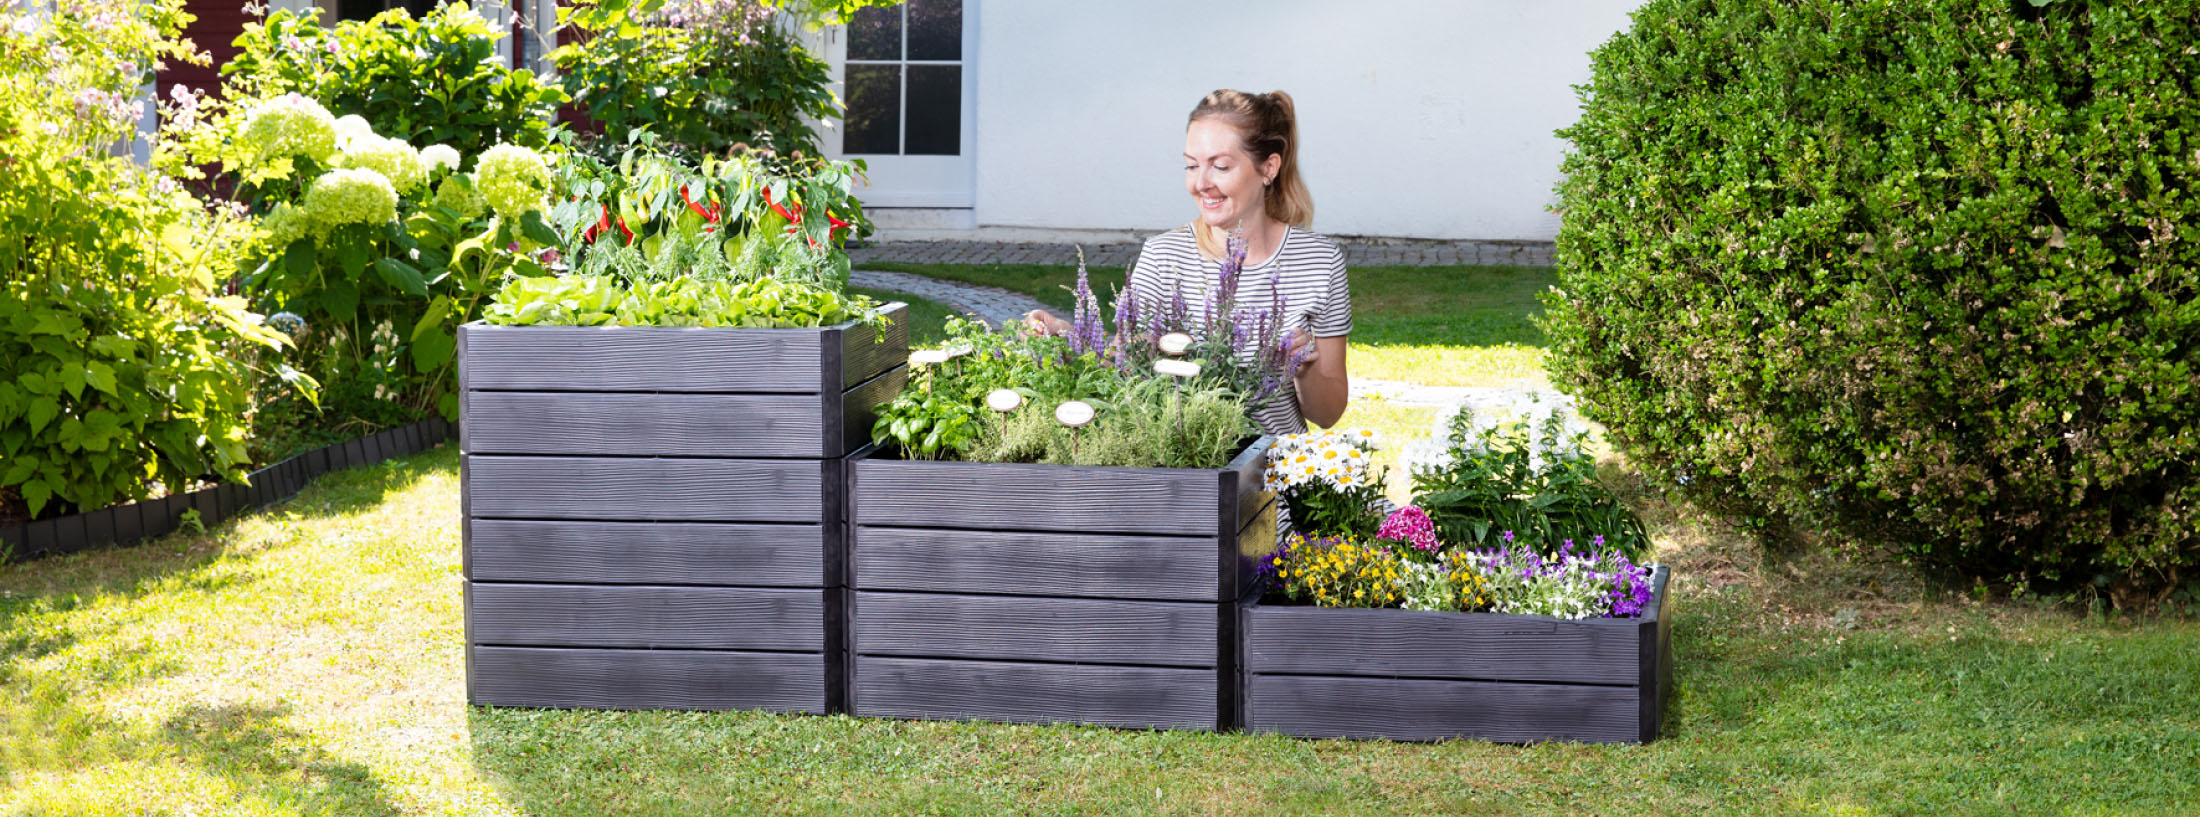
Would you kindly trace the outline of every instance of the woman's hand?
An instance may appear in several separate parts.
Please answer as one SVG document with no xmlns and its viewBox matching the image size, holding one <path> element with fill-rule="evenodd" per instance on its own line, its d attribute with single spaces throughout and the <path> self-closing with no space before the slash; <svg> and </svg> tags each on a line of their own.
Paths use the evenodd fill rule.
<svg viewBox="0 0 2200 817">
<path fill-rule="evenodd" d="M 1294 329 L 1286 331 L 1288 339 L 1285 356 L 1286 361 L 1298 361 L 1290 375 L 1295 378 L 1305 373 L 1307 369 L 1319 360 L 1320 356 L 1319 346 L 1310 332 Z"/>
<path fill-rule="evenodd" d="M 1071 327 L 1068 322 L 1044 310 L 1032 310 L 1024 316 L 1023 323 L 1027 331 L 1034 336 L 1066 335 Z"/>
<path fill-rule="evenodd" d="M 1306 356 L 1293 374 L 1302 414 L 1311 423 L 1324 427 L 1331 427 L 1341 419 L 1349 400 L 1349 382 L 1345 364 L 1347 344 L 1346 336 L 1315 338 L 1307 331 L 1293 330 L 1287 347 L 1295 356 L 1302 348 Z"/>
</svg>

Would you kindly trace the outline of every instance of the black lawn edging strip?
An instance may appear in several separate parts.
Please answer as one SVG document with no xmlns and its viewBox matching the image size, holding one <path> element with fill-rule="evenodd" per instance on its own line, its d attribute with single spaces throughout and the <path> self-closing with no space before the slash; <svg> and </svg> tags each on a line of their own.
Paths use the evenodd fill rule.
<svg viewBox="0 0 2200 817">
<path fill-rule="evenodd" d="M 315 478 L 332 471 L 376 463 L 425 451 L 452 437 L 453 425 L 440 418 L 432 418 L 303 452 L 250 473 L 247 484 L 223 483 L 196 491 L 108 507 L 85 513 L 0 527 L 0 563 L 20 562 L 118 544 L 131 544 L 160 537 L 179 529 L 184 511 L 196 508 L 200 524 L 208 527 L 294 496 Z"/>
</svg>

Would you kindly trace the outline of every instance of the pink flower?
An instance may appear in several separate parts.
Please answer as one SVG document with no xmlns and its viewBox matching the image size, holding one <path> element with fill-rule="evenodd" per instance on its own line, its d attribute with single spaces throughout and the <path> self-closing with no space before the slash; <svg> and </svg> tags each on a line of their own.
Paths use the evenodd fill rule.
<svg viewBox="0 0 2200 817">
<path fill-rule="evenodd" d="M 1425 512 L 1415 506 L 1408 505 L 1400 508 L 1387 517 L 1377 532 L 1377 538 L 1407 542 L 1417 549 L 1424 551 L 1435 551 L 1439 544 L 1433 524 Z"/>
</svg>

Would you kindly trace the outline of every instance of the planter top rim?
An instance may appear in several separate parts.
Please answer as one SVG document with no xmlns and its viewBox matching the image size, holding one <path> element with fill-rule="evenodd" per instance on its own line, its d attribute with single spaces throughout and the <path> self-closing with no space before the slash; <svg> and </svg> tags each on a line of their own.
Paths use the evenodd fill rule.
<svg viewBox="0 0 2200 817">
<path fill-rule="evenodd" d="M 484 320 L 479 319 L 465 323 L 461 327 L 475 331 L 519 331 L 549 329 L 579 331 L 722 332 L 774 333 L 797 332 L 813 332 L 829 329 L 851 329 L 861 324 L 857 319 L 835 324 L 812 327 L 788 327 L 770 328 L 746 327 L 655 326 L 600 325 L 596 326 L 554 325 L 533 324 L 529 325 L 489 324 Z M 880 304 L 873 314 L 890 314 L 898 308 L 907 309 L 907 302 L 895 301 Z"/>
<path fill-rule="evenodd" d="M 1374 617 L 1408 617 L 1441 618 L 1460 621 L 1534 622 L 1591 627 L 1632 627 L 1645 624 L 1655 624 L 1661 614 L 1670 575 L 1670 567 L 1660 564 L 1655 567 L 1650 579 L 1653 590 L 1650 602 L 1641 616 L 1627 618 L 1595 618 L 1571 619 L 1539 614 L 1487 612 L 1463 612 L 1385 608 L 1323 607 L 1312 605 L 1262 605 L 1257 597 L 1245 604 L 1248 613 L 1258 609 L 1323 611 L 1344 615 L 1356 615 Z"/>
<path fill-rule="evenodd" d="M 1240 470 L 1250 464 L 1252 457 L 1263 455 L 1275 444 L 1275 435 L 1262 434 L 1254 437 L 1224 465 L 1211 468 L 1183 468 L 1140 466 L 1088 466 L 1045 463 L 1013 463 L 948 460 L 913 460 L 880 456 L 876 443 L 866 445 L 863 450 L 851 453 L 847 458 L 851 465 L 868 465 L 874 467 L 926 467 L 1012 469 L 1057 469 L 1070 468 L 1107 473 L 1204 474 Z"/>
</svg>

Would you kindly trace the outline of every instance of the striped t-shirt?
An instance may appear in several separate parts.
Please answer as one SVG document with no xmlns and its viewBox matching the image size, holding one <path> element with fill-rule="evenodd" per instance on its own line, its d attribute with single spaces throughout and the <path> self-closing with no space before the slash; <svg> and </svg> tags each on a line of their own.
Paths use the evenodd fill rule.
<svg viewBox="0 0 2200 817">
<path fill-rule="evenodd" d="M 1316 338 L 1347 335 L 1353 327 L 1344 254 L 1332 241 L 1318 234 L 1287 226 L 1274 256 L 1258 266 L 1247 266 L 1241 273 L 1235 301 L 1241 307 L 1267 308 L 1279 290 L 1284 304 L 1285 327 L 1311 331 Z M 1222 268 L 1219 260 L 1203 258 L 1189 227 L 1181 227 L 1145 241 L 1125 288 L 1137 297 L 1143 310 L 1170 302 L 1171 296 L 1181 290 L 1194 325 L 1204 325 L 1207 287 L 1214 285 Z M 1304 433 L 1306 426 L 1292 382 L 1285 397 L 1254 413 L 1252 419 L 1268 434 Z"/>
</svg>

